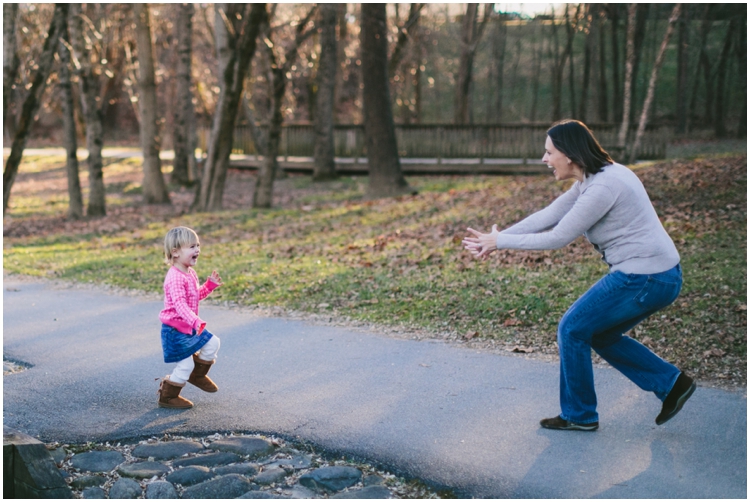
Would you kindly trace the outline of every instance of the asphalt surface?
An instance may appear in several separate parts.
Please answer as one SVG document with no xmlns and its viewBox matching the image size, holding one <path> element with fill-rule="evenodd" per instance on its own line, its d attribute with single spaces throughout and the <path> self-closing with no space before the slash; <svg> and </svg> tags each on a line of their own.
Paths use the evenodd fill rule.
<svg viewBox="0 0 750 502">
<path fill-rule="evenodd" d="M 162 302 L 89 290 L 57 289 L 49 284 L 4 280 L 3 356 L 32 365 L 28 370 L 3 377 L 3 424 L 48 441 L 80 442 L 139 438 L 166 433 L 202 435 L 219 431 L 259 432 L 308 441 L 329 451 L 359 457 L 439 486 L 453 488 L 462 497 L 523 498 L 747 498 L 747 394 L 699 387 L 680 414 L 662 427 L 653 422 L 662 404 L 608 367 L 596 368 L 601 428 L 595 433 L 540 430 L 538 420 L 558 414 L 558 364 L 474 351 L 437 342 L 403 340 L 350 329 L 326 327 L 203 305 L 200 313 L 221 340 L 220 356 L 210 374 L 221 388 L 217 394 L 206 394 L 189 385 L 183 393 L 197 405 L 191 410 L 167 410 L 156 407 L 157 379 L 171 371 L 161 356 L 158 315 Z"/>
</svg>

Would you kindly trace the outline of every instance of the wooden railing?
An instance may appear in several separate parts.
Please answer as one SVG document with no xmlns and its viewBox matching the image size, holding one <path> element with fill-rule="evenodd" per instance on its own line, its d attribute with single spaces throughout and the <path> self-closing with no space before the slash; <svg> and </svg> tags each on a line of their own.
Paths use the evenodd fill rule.
<svg viewBox="0 0 750 502">
<path fill-rule="evenodd" d="M 543 156 L 546 134 L 549 124 L 441 125 L 432 124 L 428 125 L 395 125 L 400 157 L 433 159 L 439 164 L 444 159 L 474 158 L 519 159 L 539 159 Z M 312 125 L 288 125 L 283 127 L 279 155 L 285 157 L 312 157 L 314 153 L 314 130 Z M 358 159 L 366 156 L 363 125 L 335 125 L 334 130 L 335 156 Z M 667 127 L 648 127 L 637 156 L 639 160 L 661 159 L 666 157 L 666 148 L 670 133 Z M 620 124 L 588 124 L 600 143 L 618 161 L 623 161 L 623 152 L 616 146 Z M 233 152 L 252 155 L 257 154 L 249 127 L 239 125 L 235 130 Z M 199 147 L 205 151 L 209 132 L 207 128 L 199 131 Z M 267 127 L 262 125 L 257 127 L 262 135 L 267 134 Z M 634 137 L 636 127 L 632 126 L 629 136 Z"/>
</svg>

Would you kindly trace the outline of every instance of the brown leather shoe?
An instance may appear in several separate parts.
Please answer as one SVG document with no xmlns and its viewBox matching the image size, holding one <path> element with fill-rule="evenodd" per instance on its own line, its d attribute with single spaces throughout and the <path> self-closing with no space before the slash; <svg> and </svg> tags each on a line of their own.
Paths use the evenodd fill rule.
<svg viewBox="0 0 750 502">
<path fill-rule="evenodd" d="M 161 407 L 168 408 L 185 409 L 193 407 L 193 403 L 189 400 L 180 396 L 179 395 L 185 384 L 177 384 L 169 380 L 167 375 L 161 381 L 158 393 L 158 406 Z"/>
<path fill-rule="evenodd" d="M 194 385 L 203 391 L 212 393 L 218 391 L 218 386 L 207 376 L 206 376 L 212 365 L 214 364 L 215 360 L 207 361 L 201 359 L 194 355 L 193 354 L 194 368 L 188 380 L 188 382 Z"/>
</svg>

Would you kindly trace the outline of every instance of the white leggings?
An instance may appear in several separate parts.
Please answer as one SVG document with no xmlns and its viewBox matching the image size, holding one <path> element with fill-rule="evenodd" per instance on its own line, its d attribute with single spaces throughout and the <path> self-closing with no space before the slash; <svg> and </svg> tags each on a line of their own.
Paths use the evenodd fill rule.
<svg viewBox="0 0 750 502">
<path fill-rule="evenodd" d="M 194 368 L 194 361 L 192 355 L 178 362 L 168 379 L 172 382 L 178 384 L 184 384 L 188 379 Z M 198 357 L 202 360 L 207 361 L 213 361 L 215 358 L 220 346 L 220 341 L 218 337 L 213 335 L 206 344 L 202 347 L 198 353 Z"/>
</svg>

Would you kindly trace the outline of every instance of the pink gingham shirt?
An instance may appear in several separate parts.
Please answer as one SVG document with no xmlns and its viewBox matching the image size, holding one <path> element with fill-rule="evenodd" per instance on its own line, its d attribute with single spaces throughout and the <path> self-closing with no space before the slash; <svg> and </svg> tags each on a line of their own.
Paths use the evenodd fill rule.
<svg viewBox="0 0 750 502">
<path fill-rule="evenodd" d="M 190 267 L 187 274 L 172 265 L 165 278 L 164 285 L 164 307 L 159 316 L 161 322 L 172 327 L 185 334 L 192 334 L 194 328 L 197 334 L 202 331 L 207 324 L 198 316 L 199 302 L 207 297 L 218 285 L 209 279 L 200 287 L 197 273 Z"/>
</svg>

